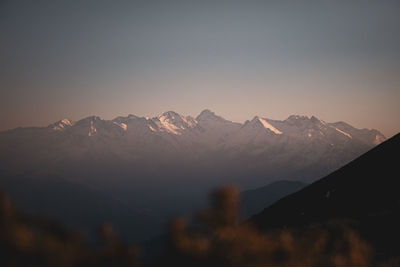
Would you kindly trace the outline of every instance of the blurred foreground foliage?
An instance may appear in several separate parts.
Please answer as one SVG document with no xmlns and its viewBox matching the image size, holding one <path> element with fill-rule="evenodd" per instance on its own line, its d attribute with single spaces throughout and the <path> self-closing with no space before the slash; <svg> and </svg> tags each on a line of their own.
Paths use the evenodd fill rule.
<svg viewBox="0 0 400 267">
<path fill-rule="evenodd" d="M 137 247 L 123 243 L 112 230 L 111 226 L 106 224 L 99 229 L 99 235 L 101 239 L 101 243 L 94 247 L 87 246 L 84 237 L 77 232 L 73 232 L 56 222 L 48 219 L 26 216 L 20 213 L 15 210 L 6 196 L 0 193 L 0 266 L 45 266 L 58 267 L 83 266 L 87 267 L 94 266 L 137 266 L 138 251 Z"/>
<path fill-rule="evenodd" d="M 140 266 L 205 266 L 209 267 L 218 266 L 234 267 L 239 266 L 259 267 L 276 266 L 322 266 L 326 267 L 357 266 L 400 266 L 400 259 L 394 259 L 381 263 L 375 262 L 372 248 L 346 223 L 331 222 L 324 224 L 309 226 L 303 229 L 287 230 L 274 230 L 267 233 L 262 233 L 248 223 L 240 224 L 237 188 L 227 186 L 219 189 L 211 194 L 211 208 L 199 213 L 194 224 L 184 219 L 177 219 L 170 224 L 165 251 L 158 257 L 150 262 L 139 264 L 139 252 L 138 247 L 123 243 L 113 231 L 111 226 L 106 224 L 102 226 L 99 232 L 102 243 L 90 248 L 82 236 L 68 230 L 58 223 L 44 219 L 38 220 L 18 214 L 5 196 L 0 194 L 0 266 Z"/>
</svg>

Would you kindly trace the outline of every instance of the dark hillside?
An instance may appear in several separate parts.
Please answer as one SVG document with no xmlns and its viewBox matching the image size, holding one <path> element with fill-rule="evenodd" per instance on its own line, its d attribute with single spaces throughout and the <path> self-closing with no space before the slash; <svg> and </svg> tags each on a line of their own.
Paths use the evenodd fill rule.
<svg viewBox="0 0 400 267">
<path fill-rule="evenodd" d="M 397 256 L 400 252 L 400 216 L 399 169 L 400 133 L 393 137 L 331 174 L 296 193 L 282 199 L 251 218 L 250 221 L 263 230 L 275 228 L 293 228 L 333 220 L 350 220 L 356 223 L 362 236 L 373 244 L 379 256 Z"/>
</svg>

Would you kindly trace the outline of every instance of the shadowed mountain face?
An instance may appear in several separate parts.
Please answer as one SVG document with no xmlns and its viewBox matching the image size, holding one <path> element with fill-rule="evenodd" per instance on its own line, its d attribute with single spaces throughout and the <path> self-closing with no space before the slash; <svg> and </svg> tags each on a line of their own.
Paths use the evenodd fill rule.
<svg viewBox="0 0 400 267">
<path fill-rule="evenodd" d="M 50 217 L 64 223 L 69 227 L 79 231 L 89 238 L 89 241 L 93 242 L 99 228 L 104 223 L 111 223 L 118 233 L 123 235 L 124 240 L 133 241 L 139 241 L 160 234 L 163 226 L 159 219 L 148 215 L 145 211 L 133 210 L 120 201 L 104 193 L 81 184 L 75 184 L 53 176 L 43 176 L 39 178 L 35 177 L 21 176 L 10 177 L 3 175 L 1 182 L 1 189 L 7 192 L 8 197 L 13 200 L 16 207 L 29 212 L 29 214 Z"/>
<path fill-rule="evenodd" d="M 398 154 L 400 150 L 400 133 L 381 144 L 335 172 L 296 193 L 285 197 L 249 220 L 263 230 L 279 227 L 295 227 L 333 220 L 352 220 L 358 225 L 361 235 L 371 242 L 376 248 L 378 256 L 398 256 L 400 249 L 399 243 L 400 235 L 400 197 L 398 184 L 399 180 L 398 167 L 399 161 Z"/>
<path fill-rule="evenodd" d="M 386 138 L 376 130 L 358 129 L 344 123 L 328 123 L 314 117 L 292 116 L 282 121 L 256 117 L 242 124 L 227 120 L 206 109 L 195 118 L 170 111 L 153 118 L 138 117 L 133 115 L 107 120 L 94 116 L 85 118 L 76 122 L 65 119 L 44 127 L 18 128 L 0 133 L 0 152 L 1 170 L 0 185 L 7 183 L 11 187 L 10 177 L 23 177 L 27 179 L 36 179 L 45 176 L 98 190 L 112 199 L 116 199 L 132 210 L 141 210 L 154 217 L 165 218 L 188 214 L 205 203 L 208 191 L 221 184 L 236 184 L 242 189 L 259 187 L 277 180 L 290 180 L 313 181 L 340 167 L 373 147 Z M 49 190 L 58 191 L 59 186 Z M 15 203 L 20 203 L 17 199 L 12 199 Z M 24 195 L 15 195 L 19 198 Z"/>
<path fill-rule="evenodd" d="M 246 219 L 260 212 L 265 208 L 269 206 L 278 200 L 303 188 L 308 184 L 303 182 L 297 181 L 288 181 L 284 180 L 274 182 L 266 186 L 259 188 L 245 191 L 240 194 L 241 209 L 243 218 Z"/>
</svg>

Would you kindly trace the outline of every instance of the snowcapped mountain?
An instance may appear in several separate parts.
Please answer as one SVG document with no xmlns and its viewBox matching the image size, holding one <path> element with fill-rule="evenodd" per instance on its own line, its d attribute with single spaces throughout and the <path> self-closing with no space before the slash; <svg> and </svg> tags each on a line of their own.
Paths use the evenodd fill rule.
<svg viewBox="0 0 400 267">
<path fill-rule="evenodd" d="M 183 116 L 173 111 L 169 111 L 153 118 L 134 116 L 118 117 L 112 120 L 104 120 L 96 116 L 91 116 L 75 122 L 68 119 L 63 119 L 46 127 L 20 128 L 0 133 L 0 145 L 2 154 L 7 158 L 14 154 L 17 158 L 29 158 L 33 152 L 31 163 L 40 159 L 48 163 L 67 158 L 81 158 L 88 154 L 97 154 L 96 156 L 112 157 L 116 160 L 130 161 L 134 160 L 158 160 L 164 162 L 170 160 L 172 154 L 176 158 L 183 157 L 186 161 L 191 158 L 198 159 L 202 157 L 206 160 L 209 154 L 221 154 L 220 160 L 225 161 L 225 157 L 242 159 L 243 155 L 248 155 L 247 159 L 257 155 L 263 157 L 254 159 L 262 165 L 268 157 L 268 162 L 279 161 L 278 165 L 285 164 L 288 159 L 295 157 L 301 157 L 305 164 L 311 164 L 325 157 L 331 160 L 339 161 L 337 167 L 385 140 L 384 136 L 378 130 L 357 129 L 343 122 L 327 123 L 315 117 L 293 115 L 282 121 L 268 119 L 257 116 L 243 124 L 238 123 L 227 120 L 208 110 L 204 110 L 195 118 L 188 116 Z M 47 151 L 47 155 L 37 155 L 41 151 Z"/>
<path fill-rule="evenodd" d="M 157 117 L 152 119 L 152 120 L 157 126 L 159 131 L 163 131 L 174 134 L 179 135 L 184 131 L 191 128 L 195 127 L 197 125 L 197 121 L 193 118 L 189 116 L 185 117 L 178 114 L 172 111 L 168 111 Z M 154 128 L 153 131 L 157 131 Z"/>
<path fill-rule="evenodd" d="M 173 136 L 173 140 L 187 139 L 188 135 L 198 140 L 193 140 L 204 145 L 225 147 L 255 142 L 262 142 L 292 139 L 307 143 L 317 140 L 328 142 L 333 145 L 342 145 L 349 142 L 361 143 L 372 147 L 387 139 L 377 130 L 357 129 L 344 122 L 327 123 L 315 117 L 292 115 L 285 120 L 281 121 L 255 116 L 251 121 L 247 121 L 243 124 L 230 121 L 223 118 L 208 110 L 204 110 L 195 118 L 188 116 L 183 116 L 171 110 L 153 118 L 146 118 L 129 115 L 125 117 L 118 117 L 112 120 L 103 120 L 99 117 L 93 116 L 74 122 L 68 119 L 63 119 L 44 128 L 34 128 L 49 132 L 62 132 L 66 135 L 109 138 L 115 138 L 124 136 L 128 139 L 138 135 L 142 137 L 146 135 L 160 136 L 167 139 Z"/>
<path fill-rule="evenodd" d="M 109 120 L 104 120 L 96 116 L 92 116 L 76 121 L 64 119 L 45 127 L 18 128 L 0 133 L 0 171 L 9 174 L 31 173 L 39 175 L 43 173 L 56 174 L 64 179 L 102 190 L 135 208 L 163 212 L 167 215 L 176 214 L 190 210 L 199 204 L 200 199 L 206 196 L 205 192 L 219 184 L 232 183 L 239 185 L 243 189 L 256 188 L 277 180 L 299 180 L 311 182 L 342 166 L 383 141 L 385 137 L 377 130 L 357 129 L 343 122 L 328 123 L 315 117 L 293 115 L 282 121 L 265 118 L 257 116 L 243 124 L 229 121 L 208 110 L 204 110 L 195 118 L 169 111 L 152 118 L 130 115 Z"/>
<path fill-rule="evenodd" d="M 51 129 L 58 131 L 56 130 L 60 131 L 64 130 L 64 129 L 72 126 L 72 121 L 71 121 L 68 119 L 63 119 L 59 121 L 48 126 L 51 127 L 53 128 Z"/>
</svg>

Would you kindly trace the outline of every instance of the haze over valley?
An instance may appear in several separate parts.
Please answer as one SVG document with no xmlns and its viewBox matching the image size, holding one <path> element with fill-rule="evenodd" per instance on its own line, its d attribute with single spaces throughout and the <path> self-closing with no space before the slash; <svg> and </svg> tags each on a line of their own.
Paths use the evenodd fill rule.
<svg viewBox="0 0 400 267">
<path fill-rule="evenodd" d="M 196 117 L 186 116 L 170 111 L 153 118 L 131 115 L 108 120 L 93 116 L 76 121 L 63 119 L 46 127 L 18 128 L 0 133 L 0 159 L 3 163 L 1 184 L 8 192 L 12 200 L 31 211 L 54 214 L 65 221 L 65 214 L 56 212 L 60 206 L 70 202 L 83 209 L 94 209 L 83 200 L 77 201 L 76 191 L 85 190 L 93 196 L 86 199 L 99 199 L 119 209 L 143 214 L 135 218 L 153 218 L 154 225 L 159 225 L 148 232 L 149 236 L 141 233 L 141 238 L 153 236 L 169 218 L 182 215 L 190 215 L 197 209 L 205 206 L 209 191 L 224 184 L 235 184 L 242 190 L 258 188 L 279 180 L 290 180 L 310 183 L 337 169 L 386 139 L 378 130 L 357 129 L 344 122 L 329 123 L 315 117 L 292 115 L 282 122 L 256 116 L 242 124 L 229 121 L 209 110 L 204 110 Z M 100 222 L 98 215 L 90 215 L 92 219 L 84 220 L 83 225 L 88 228 Z M 53 201 L 44 205 L 38 196 L 47 194 Z M 67 219 L 71 224 L 80 226 L 80 216 Z M 66 197 L 54 199 L 51 195 L 65 192 Z M 20 187 L 29 187 L 29 191 L 24 194 Z M 111 220 L 118 221 L 118 216 Z"/>
</svg>

